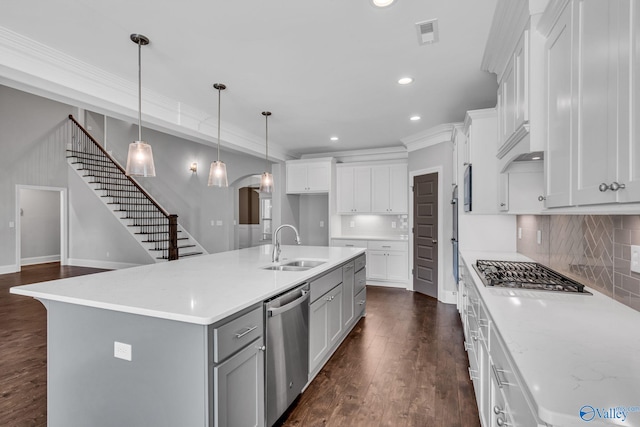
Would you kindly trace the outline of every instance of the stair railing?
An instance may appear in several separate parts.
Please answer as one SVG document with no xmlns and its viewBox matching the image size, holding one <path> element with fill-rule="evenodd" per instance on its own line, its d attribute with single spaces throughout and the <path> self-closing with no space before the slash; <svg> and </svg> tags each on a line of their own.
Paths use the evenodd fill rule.
<svg viewBox="0 0 640 427">
<path fill-rule="evenodd" d="M 148 242 L 154 243 L 157 250 L 167 251 L 167 260 L 175 260 L 179 259 L 178 250 L 178 228 L 177 215 L 169 213 L 163 208 L 133 179 L 126 175 L 126 171 L 84 128 L 73 116 L 69 114 L 72 130 L 72 144 L 71 151 L 74 157 L 81 158 L 83 164 L 91 165 L 91 174 L 103 189 L 108 190 L 116 203 L 128 207 L 122 210 L 126 212 L 126 218 L 132 219 L 135 226 L 140 227 L 141 233 L 148 236 Z M 112 173 L 115 168 L 119 172 L 115 178 Z"/>
</svg>

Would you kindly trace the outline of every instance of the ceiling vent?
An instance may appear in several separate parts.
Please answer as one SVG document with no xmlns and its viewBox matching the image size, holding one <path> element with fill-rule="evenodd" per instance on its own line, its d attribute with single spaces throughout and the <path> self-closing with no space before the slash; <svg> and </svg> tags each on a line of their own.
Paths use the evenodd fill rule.
<svg viewBox="0 0 640 427">
<path fill-rule="evenodd" d="M 420 45 L 429 44 L 435 43 L 439 41 L 438 23 L 438 19 L 433 19 L 426 21 L 416 23 L 416 25 L 418 36 L 418 40 Z"/>
</svg>

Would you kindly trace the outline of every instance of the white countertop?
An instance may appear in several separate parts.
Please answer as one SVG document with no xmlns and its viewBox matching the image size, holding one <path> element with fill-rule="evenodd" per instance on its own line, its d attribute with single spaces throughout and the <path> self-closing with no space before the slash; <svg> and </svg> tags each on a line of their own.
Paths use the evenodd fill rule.
<svg viewBox="0 0 640 427">
<path fill-rule="evenodd" d="M 589 405 L 600 410 L 618 407 L 640 407 L 640 313 L 590 288 L 593 295 L 570 295 L 539 291 L 511 290 L 484 287 L 472 265 L 479 259 L 491 259 L 525 261 L 532 260 L 516 253 L 476 252 L 461 251 L 464 261 L 477 286 L 480 295 L 527 387 L 540 420 L 555 426 L 613 425 L 640 426 L 640 412 L 628 414 L 626 421 L 607 421 L 597 417 L 591 422 L 584 422 L 579 415 L 580 408 Z"/>
<path fill-rule="evenodd" d="M 324 264 L 306 271 L 297 272 L 264 270 L 260 268 L 271 264 L 272 244 L 257 247 L 183 259 L 175 261 L 28 285 L 11 288 L 10 292 L 43 300 L 50 300 L 205 325 L 211 324 L 252 305 L 267 299 L 339 265 L 359 254 L 364 253 L 364 249 L 356 248 L 296 246 L 282 246 L 281 263 L 296 259 L 327 260 Z"/>
<path fill-rule="evenodd" d="M 384 236 L 376 235 L 378 236 L 347 236 L 331 237 L 331 239 L 342 240 L 364 240 L 385 241 L 403 241 L 408 242 L 408 235 Z"/>
</svg>

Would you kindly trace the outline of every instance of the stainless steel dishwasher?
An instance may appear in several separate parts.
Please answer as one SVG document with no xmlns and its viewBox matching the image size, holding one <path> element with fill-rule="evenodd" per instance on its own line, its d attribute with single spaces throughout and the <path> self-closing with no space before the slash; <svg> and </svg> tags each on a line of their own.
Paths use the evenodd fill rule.
<svg viewBox="0 0 640 427">
<path fill-rule="evenodd" d="M 266 332 L 266 400 L 267 426 L 272 426 L 301 392 L 308 380 L 308 345 L 309 323 L 309 284 L 305 284 L 265 302 Z"/>
</svg>

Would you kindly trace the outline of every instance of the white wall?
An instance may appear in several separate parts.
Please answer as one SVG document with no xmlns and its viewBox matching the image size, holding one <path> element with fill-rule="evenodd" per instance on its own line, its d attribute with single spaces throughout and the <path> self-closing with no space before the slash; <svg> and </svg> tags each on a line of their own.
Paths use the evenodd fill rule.
<svg viewBox="0 0 640 427">
<path fill-rule="evenodd" d="M 21 265 L 58 261 L 60 260 L 61 229 L 60 224 L 60 192 L 44 190 L 21 188 L 19 192 L 20 208 L 20 217 Z"/>
<path fill-rule="evenodd" d="M 329 246 L 328 229 L 329 225 L 328 222 L 329 202 L 328 195 L 323 194 L 321 195 L 302 195 L 298 196 L 300 199 L 299 203 L 300 209 L 300 227 L 299 231 L 301 239 L 303 245 L 320 246 Z M 322 221 L 323 226 L 319 226 Z"/>
</svg>

